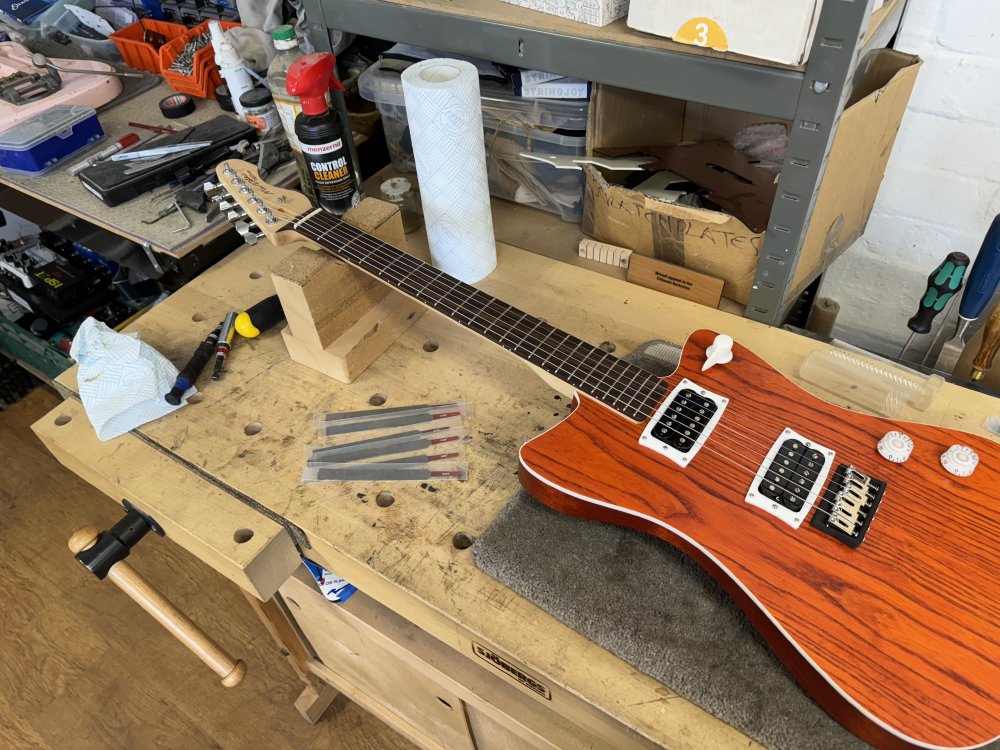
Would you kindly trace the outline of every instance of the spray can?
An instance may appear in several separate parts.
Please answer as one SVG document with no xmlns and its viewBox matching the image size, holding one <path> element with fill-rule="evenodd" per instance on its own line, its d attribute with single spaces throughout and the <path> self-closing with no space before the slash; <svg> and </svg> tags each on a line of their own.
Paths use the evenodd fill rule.
<svg viewBox="0 0 1000 750">
<path fill-rule="evenodd" d="M 359 181 L 355 173 L 348 142 L 351 137 L 349 126 L 345 126 L 335 108 L 329 105 L 326 98 L 327 89 L 343 91 L 344 87 L 335 75 L 335 59 L 332 54 L 323 52 L 305 55 L 294 62 L 288 70 L 287 87 L 289 94 L 299 97 L 302 109 L 295 119 L 294 127 L 314 190 L 317 206 L 339 216 L 360 201 Z"/>
<path fill-rule="evenodd" d="M 239 100 L 241 95 L 253 88 L 253 81 L 244 66 L 243 61 L 227 32 L 223 31 L 218 20 L 210 20 L 209 25 L 213 46 L 215 53 L 215 61 L 228 88 L 236 113 L 240 118 L 244 120 L 244 110 Z"/>
<path fill-rule="evenodd" d="M 292 150 L 300 178 L 300 189 L 312 201 L 314 196 L 308 170 L 302 155 L 300 146 L 294 132 L 294 121 L 301 109 L 301 105 L 297 97 L 291 96 L 287 90 L 287 73 L 292 64 L 305 54 L 300 48 L 293 26 L 285 24 L 272 29 L 272 37 L 276 53 L 267 71 L 267 81 L 284 130 Z"/>
</svg>

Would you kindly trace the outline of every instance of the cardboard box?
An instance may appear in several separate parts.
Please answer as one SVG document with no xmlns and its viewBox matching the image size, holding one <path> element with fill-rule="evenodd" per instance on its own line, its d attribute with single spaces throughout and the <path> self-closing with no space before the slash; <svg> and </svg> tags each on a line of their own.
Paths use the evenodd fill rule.
<svg viewBox="0 0 1000 750">
<path fill-rule="evenodd" d="M 503 0 L 507 3 L 570 19 L 576 21 L 596 26 L 604 26 L 627 15 L 629 11 L 629 0 Z"/>
<path fill-rule="evenodd" d="M 921 61 L 916 57 L 891 50 L 879 50 L 868 58 L 858 72 L 858 83 L 842 117 L 792 281 L 792 293 L 797 294 L 825 267 L 863 233 L 878 191 Z M 654 199 L 620 186 L 627 173 L 603 171 L 587 166 L 583 232 L 599 240 L 724 279 L 724 296 L 744 305 L 748 301 L 764 237 L 727 213 L 683 206 Z M 600 85 L 595 90 L 588 133 L 588 150 L 592 153 L 603 148 L 649 146 L 728 138 L 745 125 L 769 120 L 749 114 Z"/>
<path fill-rule="evenodd" d="M 669 38 L 677 42 L 732 52 L 791 65 L 802 64 L 807 58 L 813 39 L 823 0 L 783 0 L 777 4 L 772 0 L 631 0 L 627 23 L 631 28 Z M 876 0 L 873 11 L 883 4 L 882 0 Z"/>
</svg>

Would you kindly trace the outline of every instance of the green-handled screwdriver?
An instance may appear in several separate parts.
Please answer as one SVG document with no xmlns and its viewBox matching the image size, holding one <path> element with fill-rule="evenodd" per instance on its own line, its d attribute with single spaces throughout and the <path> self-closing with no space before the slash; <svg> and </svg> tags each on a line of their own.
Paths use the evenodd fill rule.
<svg viewBox="0 0 1000 750">
<path fill-rule="evenodd" d="M 951 252 L 929 275 L 926 289 L 919 302 L 917 313 L 908 320 L 907 327 L 912 331 L 901 350 L 898 359 L 902 359 L 918 334 L 927 334 L 931 329 L 933 320 L 938 315 L 961 288 L 970 260 L 966 254 L 961 252 Z"/>
</svg>

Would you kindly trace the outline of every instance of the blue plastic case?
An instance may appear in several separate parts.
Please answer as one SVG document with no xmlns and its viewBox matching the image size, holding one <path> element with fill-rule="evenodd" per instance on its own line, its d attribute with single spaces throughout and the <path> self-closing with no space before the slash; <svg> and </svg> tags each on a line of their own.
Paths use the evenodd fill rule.
<svg viewBox="0 0 1000 750">
<path fill-rule="evenodd" d="M 0 169 L 29 176 L 42 175 L 63 161 L 103 139 L 104 132 L 92 107 L 77 105 L 58 105 L 44 111 L 5 130 L 0 133 Z"/>
</svg>

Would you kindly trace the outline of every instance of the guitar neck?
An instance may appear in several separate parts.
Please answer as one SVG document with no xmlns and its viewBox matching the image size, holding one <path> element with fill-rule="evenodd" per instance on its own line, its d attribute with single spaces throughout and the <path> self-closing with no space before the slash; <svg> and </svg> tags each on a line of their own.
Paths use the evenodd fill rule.
<svg viewBox="0 0 1000 750">
<path fill-rule="evenodd" d="M 303 214 L 292 223 L 296 231 L 337 257 L 346 261 L 410 297 L 433 309 L 635 421 L 647 420 L 668 390 L 661 378 L 615 357 L 516 308 L 318 209 Z"/>
</svg>

